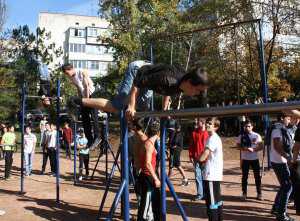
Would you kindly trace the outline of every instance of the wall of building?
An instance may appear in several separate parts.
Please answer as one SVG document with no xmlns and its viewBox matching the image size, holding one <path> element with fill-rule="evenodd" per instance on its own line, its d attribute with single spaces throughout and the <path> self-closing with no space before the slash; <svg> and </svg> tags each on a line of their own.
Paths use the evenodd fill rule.
<svg viewBox="0 0 300 221">
<path fill-rule="evenodd" d="M 108 48 L 100 42 L 98 40 L 99 35 L 105 34 L 105 35 L 109 34 L 108 25 L 109 25 L 107 21 L 99 18 L 100 17 L 76 15 L 42 12 L 39 15 L 38 27 L 47 29 L 45 30 L 51 33 L 51 39 L 46 44 L 54 42 L 56 47 L 60 47 L 63 49 L 64 53 L 61 58 L 54 60 L 52 67 L 56 64 L 62 64 L 66 62 L 72 63 L 76 69 L 87 69 L 92 77 L 96 77 L 107 74 L 107 66 L 113 62 L 112 50 Z"/>
</svg>

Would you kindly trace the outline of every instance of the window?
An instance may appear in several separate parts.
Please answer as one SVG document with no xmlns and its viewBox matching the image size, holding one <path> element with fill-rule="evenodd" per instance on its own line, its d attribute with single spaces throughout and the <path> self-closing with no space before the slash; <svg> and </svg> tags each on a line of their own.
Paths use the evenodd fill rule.
<svg viewBox="0 0 300 221">
<path fill-rule="evenodd" d="M 80 53 L 84 53 L 86 52 L 86 48 L 85 44 L 73 44 L 71 43 L 69 47 L 70 48 L 70 52 Z"/>
<path fill-rule="evenodd" d="M 77 37 L 85 37 L 85 33 L 84 29 L 76 29 L 78 28 L 74 29 L 74 36 Z"/>
<path fill-rule="evenodd" d="M 87 29 L 87 33 L 88 37 L 98 37 L 98 29 L 96 28 L 88 27 Z"/>
<path fill-rule="evenodd" d="M 88 68 L 94 70 L 99 70 L 99 61 L 89 61 L 89 65 Z"/>
</svg>

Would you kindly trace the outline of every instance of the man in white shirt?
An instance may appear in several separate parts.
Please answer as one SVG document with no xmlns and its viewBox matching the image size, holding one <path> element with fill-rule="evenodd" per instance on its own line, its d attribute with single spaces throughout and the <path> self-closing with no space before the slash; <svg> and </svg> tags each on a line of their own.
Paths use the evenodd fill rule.
<svg viewBox="0 0 300 221">
<path fill-rule="evenodd" d="M 223 178 L 223 157 L 222 142 L 220 136 L 216 132 L 220 126 L 220 121 L 216 118 L 207 118 L 206 123 L 206 129 L 210 137 L 207 140 L 204 151 L 200 157 L 199 161 L 204 163 L 203 178 L 204 182 L 203 182 L 205 197 L 206 204 L 209 221 L 222 221 L 222 212 L 223 204 L 221 200 L 221 182 Z"/>
<path fill-rule="evenodd" d="M 242 195 L 244 200 L 246 200 L 247 196 L 247 191 L 248 177 L 250 166 L 252 169 L 254 174 L 257 193 L 257 199 L 262 201 L 261 185 L 260 168 L 258 152 L 262 150 L 263 149 L 263 145 L 261 136 L 257 133 L 253 131 L 253 125 L 251 121 L 247 120 L 246 119 L 244 126 L 244 132 L 239 135 L 237 139 L 237 147 L 239 147 L 241 151 L 241 157 L 242 165 L 241 163 L 242 171 Z"/>
<path fill-rule="evenodd" d="M 288 165 L 292 161 L 291 157 L 284 149 L 283 136 L 282 132 L 282 128 L 286 128 L 290 123 L 292 117 L 282 114 L 278 118 L 278 122 L 275 124 L 271 134 L 271 147 L 270 158 L 273 169 L 280 185 L 280 187 L 277 193 L 272 209 L 272 214 L 276 215 L 276 221 L 293 221 L 294 219 L 288 216 L 286 213 L 289 197 L 292 191 L 292 184 L 290 178 L 290 170 Z"/>
<path fill-rule="evenodd" d="M 95 88 L 94 84 L 87 71 L 76 71 L 71 64 L 66 64 L 62 66 L 63 73 L 69 78 L 73 85 L 77 88 L 79 97 L 82 98 L 93 98 L 95 95 Z M 88 146 L 92 149 L 99 145 L 100 141 L 100 134 L 98 114 L 98 110 L 96 109 L 81 105 L 81 112 L 83 124 L 84 132 L 88 141 Z"/>
<path fill-rule="evenodd" d="M 31 130 L 30 126 L 28 126 L 25 128 L 24 141 L 24 151 L 25 165 L 25 169 L 26 173 L 25 174 L 26 176 L 30 176 L 32 171 L 32 166 L 33 158 L 35 150 L 37 140 L 36 136 L 32 133 L 31 134 Z"/>
</svg>

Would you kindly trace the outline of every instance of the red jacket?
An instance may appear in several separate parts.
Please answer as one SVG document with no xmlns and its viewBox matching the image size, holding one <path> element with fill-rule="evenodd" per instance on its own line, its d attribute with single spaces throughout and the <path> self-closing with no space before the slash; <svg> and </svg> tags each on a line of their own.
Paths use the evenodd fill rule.
<svg viewBox="0 0 300 221">
<path fill-rule="evenodd" d="M 203 131 L 202 129 L 198 128 L 192 132 L 189 149 L 189 155 L 190 159 L 194 159 L 199 160 L 199 159 L 201 155 L 204 151 L 205 145 L 207 140 L 209 136 L 207 132 L 208 131 Z"/>
<path fill-rule="evenodd" d="M 63 137 L 64 141 L 68 142 L 70 145 L 72 142 L 72 135 L 73 137 L 72 133 L 72 129 L 70 127 L 68 128 L 63 128 Z"/>
</svg>

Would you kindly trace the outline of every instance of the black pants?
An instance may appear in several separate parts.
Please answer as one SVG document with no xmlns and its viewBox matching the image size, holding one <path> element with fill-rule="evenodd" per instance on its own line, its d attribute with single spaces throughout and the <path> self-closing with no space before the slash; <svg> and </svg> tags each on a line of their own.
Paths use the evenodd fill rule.
<svg viewBox="0 0 300 221">
<path fill-rule="evenodd" d="M 13 151 L 5 150 L 4 149 L 5 163 L 5 178 L 9 178 L 10 176 L 12 166 L 13 162 Z"/>
<path fill-rule="evenodd" d="M 137 221 L 147 221 L 148 219 L 147 215 L 153 213 L 153 215 L 154 221 L 160 221 L 160 213 L 161 215 L 160 206 L 160 193 L 159 188 L 154 188 L 154 183 L 152 177 L 149 176 L 142 173 L 141 173 L 139 177 L 140 197 L 141 197 L 139 206 L 138 211 L 138 217 Z M 152 213 L 148 211 L 152 210 Z"/>
<path fill-rule="evenodd" d="M 293 188 L 294 200 L 295 205 L 297 213 L 298 212 L 300 212 L 300 161 L 296 161 L 298 162 L 291 168 L 291 179 Z"/>
<path fill-rule="evenodd" d="M 79 172 L 80 176 L 82 176 L 83 168 L 83 163 L 86 171 L 86 173 L 87 177 L 89 174 L 89 154 L 79 154 Z"/>
<path fill-rule="evenodd" d="M 52 173 L 56 173 L 57 168 L 56 153 L 56 149 L 52 148 L 49 148 L 48 151 L 50 162 L 51 171 Z"/>
<path fill-rule="evenodd" d="M 205 198 L 207 210 L 208 220 L 211 221 L 219 221 L 223 220 L 222 214 L 223 204 L 221 200 L 221 192 L 220 181 L 209 181 L 205 180 L 203 181 L 204 191 L 206 196 Z"/>
<path fill-rule="evenodd" d="M 49 153 L 47 148 L 45 148 L 47 147 L 43 148 L 43 156 L 42 169 L 42 173 L 46 172 L 45 171 L 48 159 L 49 158 L 50 159 Z"/>
<path fill-rule="evenodd" d="M 257 160 L 242 160 L 242 190 L 243 194 L 247 194 L 248 176 L 250 167 L 252 168 L 254 175 L 255 180 L 256 188 L 258 194 L 261 194 L 261 183 L 260 170 L 260 166 L 258 158 Z"/>
</svg>

